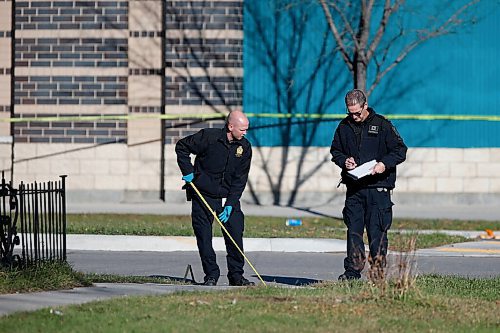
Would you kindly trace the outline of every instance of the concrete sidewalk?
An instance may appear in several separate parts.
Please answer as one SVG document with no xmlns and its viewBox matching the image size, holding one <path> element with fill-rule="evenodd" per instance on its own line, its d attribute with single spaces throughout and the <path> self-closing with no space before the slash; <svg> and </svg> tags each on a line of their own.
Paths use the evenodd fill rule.
<svg viewBox="0 0 500 333">
<path fill-rule="evenodd" d="M 140 236 L 118 235 L 75 235 L 69 234 L 67 237 L 67 250 L 73 250 L 96 251 L 142 251 L 163 252 L 186 251 L 198 251 L 195 237 L 183 236 Z M 244 246 L 245 252 L 265 251 L 270 252 L 345 252 L 346 248 L 346 241 L 335 239 L 315 239 L 293 238 L 244 238 Z M 225 245 L 223 237 L 214 237 L 212 243 L 215 251 L 225 251 Z"/>
<path fill-rule="evenodd" d="M 100 301 L 112 298 L 127 296 L 142 295 L 153 295 L 170 294 L 178 292 L 195 291 L 219 291 L 235 287 L 224 286 L 208 287 L 197 285 L 178 285 L 158 284 L 144 283 L 146 284 L 123 283 L 96 283 L 91 287 L 85 287 L 75 288 L 68 290 L 62 290 L 27 293 L 6 294 L 0 295 L 0 317 L 6 315 L 17 312 L 30 311 L 46 308 L 48 312 L 56 316 L 64 316 L 64 309 L 60 309 L 61 306 L 86 303 L 94 301 Z M 56 306 L 60 310 L 51 309 Z"/>
</svg>

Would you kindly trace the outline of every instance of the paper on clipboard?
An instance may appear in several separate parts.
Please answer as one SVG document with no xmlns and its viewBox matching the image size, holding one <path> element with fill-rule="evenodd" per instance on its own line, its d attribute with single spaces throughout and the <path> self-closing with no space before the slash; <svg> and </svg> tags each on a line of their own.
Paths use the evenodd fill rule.
<svg viewBox="0 0 500 333">
<path fill-rule="evenodd" d="M 348 171 L 349 176 L 350 176 L 355 179 L 359 179 L 368 175 L 371 175 L 372 171 L 372 168 L 377 164 L 377 160 L 372 160 L 370 161 L 365 163 L 359 166 L 352 170 Z"/>
</svg>

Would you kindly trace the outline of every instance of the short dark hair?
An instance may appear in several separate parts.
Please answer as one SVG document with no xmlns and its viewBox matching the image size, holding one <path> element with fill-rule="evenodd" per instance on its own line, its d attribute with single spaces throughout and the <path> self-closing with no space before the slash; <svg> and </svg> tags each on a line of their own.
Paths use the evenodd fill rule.
<svg viewBox="0 0 500 333">
<path fill-rule="evenodd" d="M 365 94 L 362 90 L 358 89 L 353 89 L 346 94 L 345 99 L 346 106 L 352 106 L 358 104 L 362 107 L 367 101 L 367 99 Z"/>
</svg>

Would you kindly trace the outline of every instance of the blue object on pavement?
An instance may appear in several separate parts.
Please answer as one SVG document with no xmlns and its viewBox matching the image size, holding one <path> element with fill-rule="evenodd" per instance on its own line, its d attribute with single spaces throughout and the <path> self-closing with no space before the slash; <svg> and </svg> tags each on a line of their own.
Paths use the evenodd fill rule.
<svg viewBox="0 0 500 333">
<path fill-rule="evenodd" d="M 221 222 L 226 223 L 228 220 L 231 214 L 232 210 L 232 206 L 225 206 L 223 212 L 219 214 L 219 216 L 218 217 Z"/>
</svg>

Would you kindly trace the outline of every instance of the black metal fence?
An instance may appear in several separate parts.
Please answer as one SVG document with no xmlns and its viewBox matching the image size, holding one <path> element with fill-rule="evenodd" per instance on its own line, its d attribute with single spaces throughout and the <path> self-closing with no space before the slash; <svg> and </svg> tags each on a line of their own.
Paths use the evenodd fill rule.
<svg viewBox="0 0 500 333">
<path fill-rule="evenodd" d="M 22 266 L 35 265 L 40 262 L 49 260 L 66 261 L 66 219 L 65 176 L 60 176 L 60 180 L 41 183 L 36 182 L 29 184 L 20 183 L 18 190 L 14 189 L 10 183 L 6 183 L 5 179 L 2 174 L 2 181 L 0 191 L 0 219 L 2 227 L 1 234 L 1 241 L 0 264 L 6 266 Z M 19 244 L 21 248 L 16 248 Z"/>
<path fill-rule="evenodd" d="M 20 244 L 20 240 L 17 234 L 18 206 L 17 190 L 12 188 L 11 183 L 6 183 L 3 171 L 2 174 L 2 178 L 0 190 L 0 223 L 1 227 L 0 234 L 0 265 L 5 266 L 19 262 L 20 256 L 14 254 L 14 246 Z"/>
</svg>

